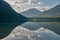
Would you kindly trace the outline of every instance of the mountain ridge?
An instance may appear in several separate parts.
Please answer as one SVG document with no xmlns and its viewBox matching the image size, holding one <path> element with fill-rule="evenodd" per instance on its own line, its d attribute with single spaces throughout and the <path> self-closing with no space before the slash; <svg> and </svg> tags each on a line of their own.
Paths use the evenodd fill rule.
<svg viewBox="0 0 60 40">
<path fill-rule="evenodd" d="M 21 13 L 23 15 L 27 17 L 39 17 L 42 12 L 34 8 L 32 9 L 30 9 Z"/>
</svg>

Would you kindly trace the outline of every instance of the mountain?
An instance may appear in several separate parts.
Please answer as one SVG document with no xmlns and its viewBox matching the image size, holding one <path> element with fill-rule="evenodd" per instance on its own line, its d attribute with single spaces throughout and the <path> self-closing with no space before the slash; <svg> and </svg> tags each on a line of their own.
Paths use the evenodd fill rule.
<svg viewBox="0 0 60 40">
<path fill-rule="evenodd" d="M 27 18 L 20 14 L 14 11 L 8 3 L 2 0 L 0 0 L 0 39 L 6 37 L 16 26 L 20 25 L 26 21 L 28 21 L 23 19 L 27 19 Z"/>
<path fill-rule="evenodd" d="M 47 11 L 44 11 L 42 14 L 42 16 L 49 17 L 60 17 L 60 4 L 51 9 Z"/>
<path fill-rule="evenodd" d="M 32 9 L 30 9 L 21 13 L 23 15 L 27 17 L 60 17 L 60 4 L 54 7 L 49 10 L 42 12 L 34 8 Z"/>
<path fill-rule="evenodd" d="M 12 31 L 10 35 L 3 39 L 1 40 L 60 40 L 60 36 L 55 33 L 54 32 L 44 28 L 40 28 L 35 31 L 30 30 L 26 28 L 24 28 L 20 26 L 17 27 Z"/>
<path fill-rule="evenodd" d="M 21 13 L 23 15 L 27 17 L 39 17 L 42 12 L 41 12 L 38 10 L 34 8 L 32 9 L 30 9 Z"/>
</svg>

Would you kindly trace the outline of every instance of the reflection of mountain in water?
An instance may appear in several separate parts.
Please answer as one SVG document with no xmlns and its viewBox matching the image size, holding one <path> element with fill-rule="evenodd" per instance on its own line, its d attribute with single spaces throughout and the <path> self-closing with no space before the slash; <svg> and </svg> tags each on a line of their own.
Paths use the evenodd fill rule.
<svg viewBox="0 0 60 40">
<path fill-rule="evenodd" d="M 11 33 L 10 35 L 3 39 L 1 40 L 60 40 L 60 36 L 51 31 L 47 29 L 41 28 L 35 31 L 29 30 L 25 28 L 18 26 L 20 27 L 15 28 Z"/>
<path fill-rule="evenodd" d="M 60 30 L 59 32 L 60 28 L 60 22 L 27 22 L 21 25 L 22 26 L 31 30 L 35 30 L 42 27 L 49 29 L 57 33 L 58 34 L 60 34 Z"/>
</svg>

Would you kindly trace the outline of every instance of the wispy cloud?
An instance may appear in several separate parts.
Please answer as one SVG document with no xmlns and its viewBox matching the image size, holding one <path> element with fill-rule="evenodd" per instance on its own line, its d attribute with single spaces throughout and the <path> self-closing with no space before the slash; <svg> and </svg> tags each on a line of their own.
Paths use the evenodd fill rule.
<svg viewBox="0 0 60 40">
<path fill-rule="evenodd" d="M 41 6 L 39 6 L 35 7 L 35 8 L 41 11 L 49 10 L 51 7 L 49 6 L 43 6 L 45 7 Z"/>
<path fill-rule="evenodd" d="M 29 5 L 30 4 L 33 4 L 34 2 L 34 0 L 28 0 Z"/>
<path fill-rule="evenodd" d="M 27 10 L 31 8 L 35 8 L 41 11 L 44 11 L 49 9 L 53 6 L 49 5 L 48 6 L 46 0 L 45 2 L 41 0 L 4 0 L 7 1 L 13 8 L 13 9 L 17 11 L 18 12 L 22 12 Z M 48 5 L 50 3 L 49 1 Z M 44 6 L 43 7 L 43 5 L 44 5 Z"/>
<path fill-rule="evenodd" d="M 37 2 L 38 5 L 42 5 L 44 3 L 42 2 Z"/>
</svg>

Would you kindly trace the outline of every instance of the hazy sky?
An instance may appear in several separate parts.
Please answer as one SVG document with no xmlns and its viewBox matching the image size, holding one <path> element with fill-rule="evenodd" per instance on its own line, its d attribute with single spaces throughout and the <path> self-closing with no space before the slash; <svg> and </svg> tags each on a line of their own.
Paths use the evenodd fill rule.
<svg viewBox="0 0 60 40">
<path fill-rule="evenodd" d="M 9 4 L 10 2 L 10 6 L 11 4 L 15 10 L 20 12 L 21 11 L 28 9 L 35 8 L 41 11 L 47 10 L 59 4 L 60 4 L 60 0 L 6 0 Z"/>
</svg>

